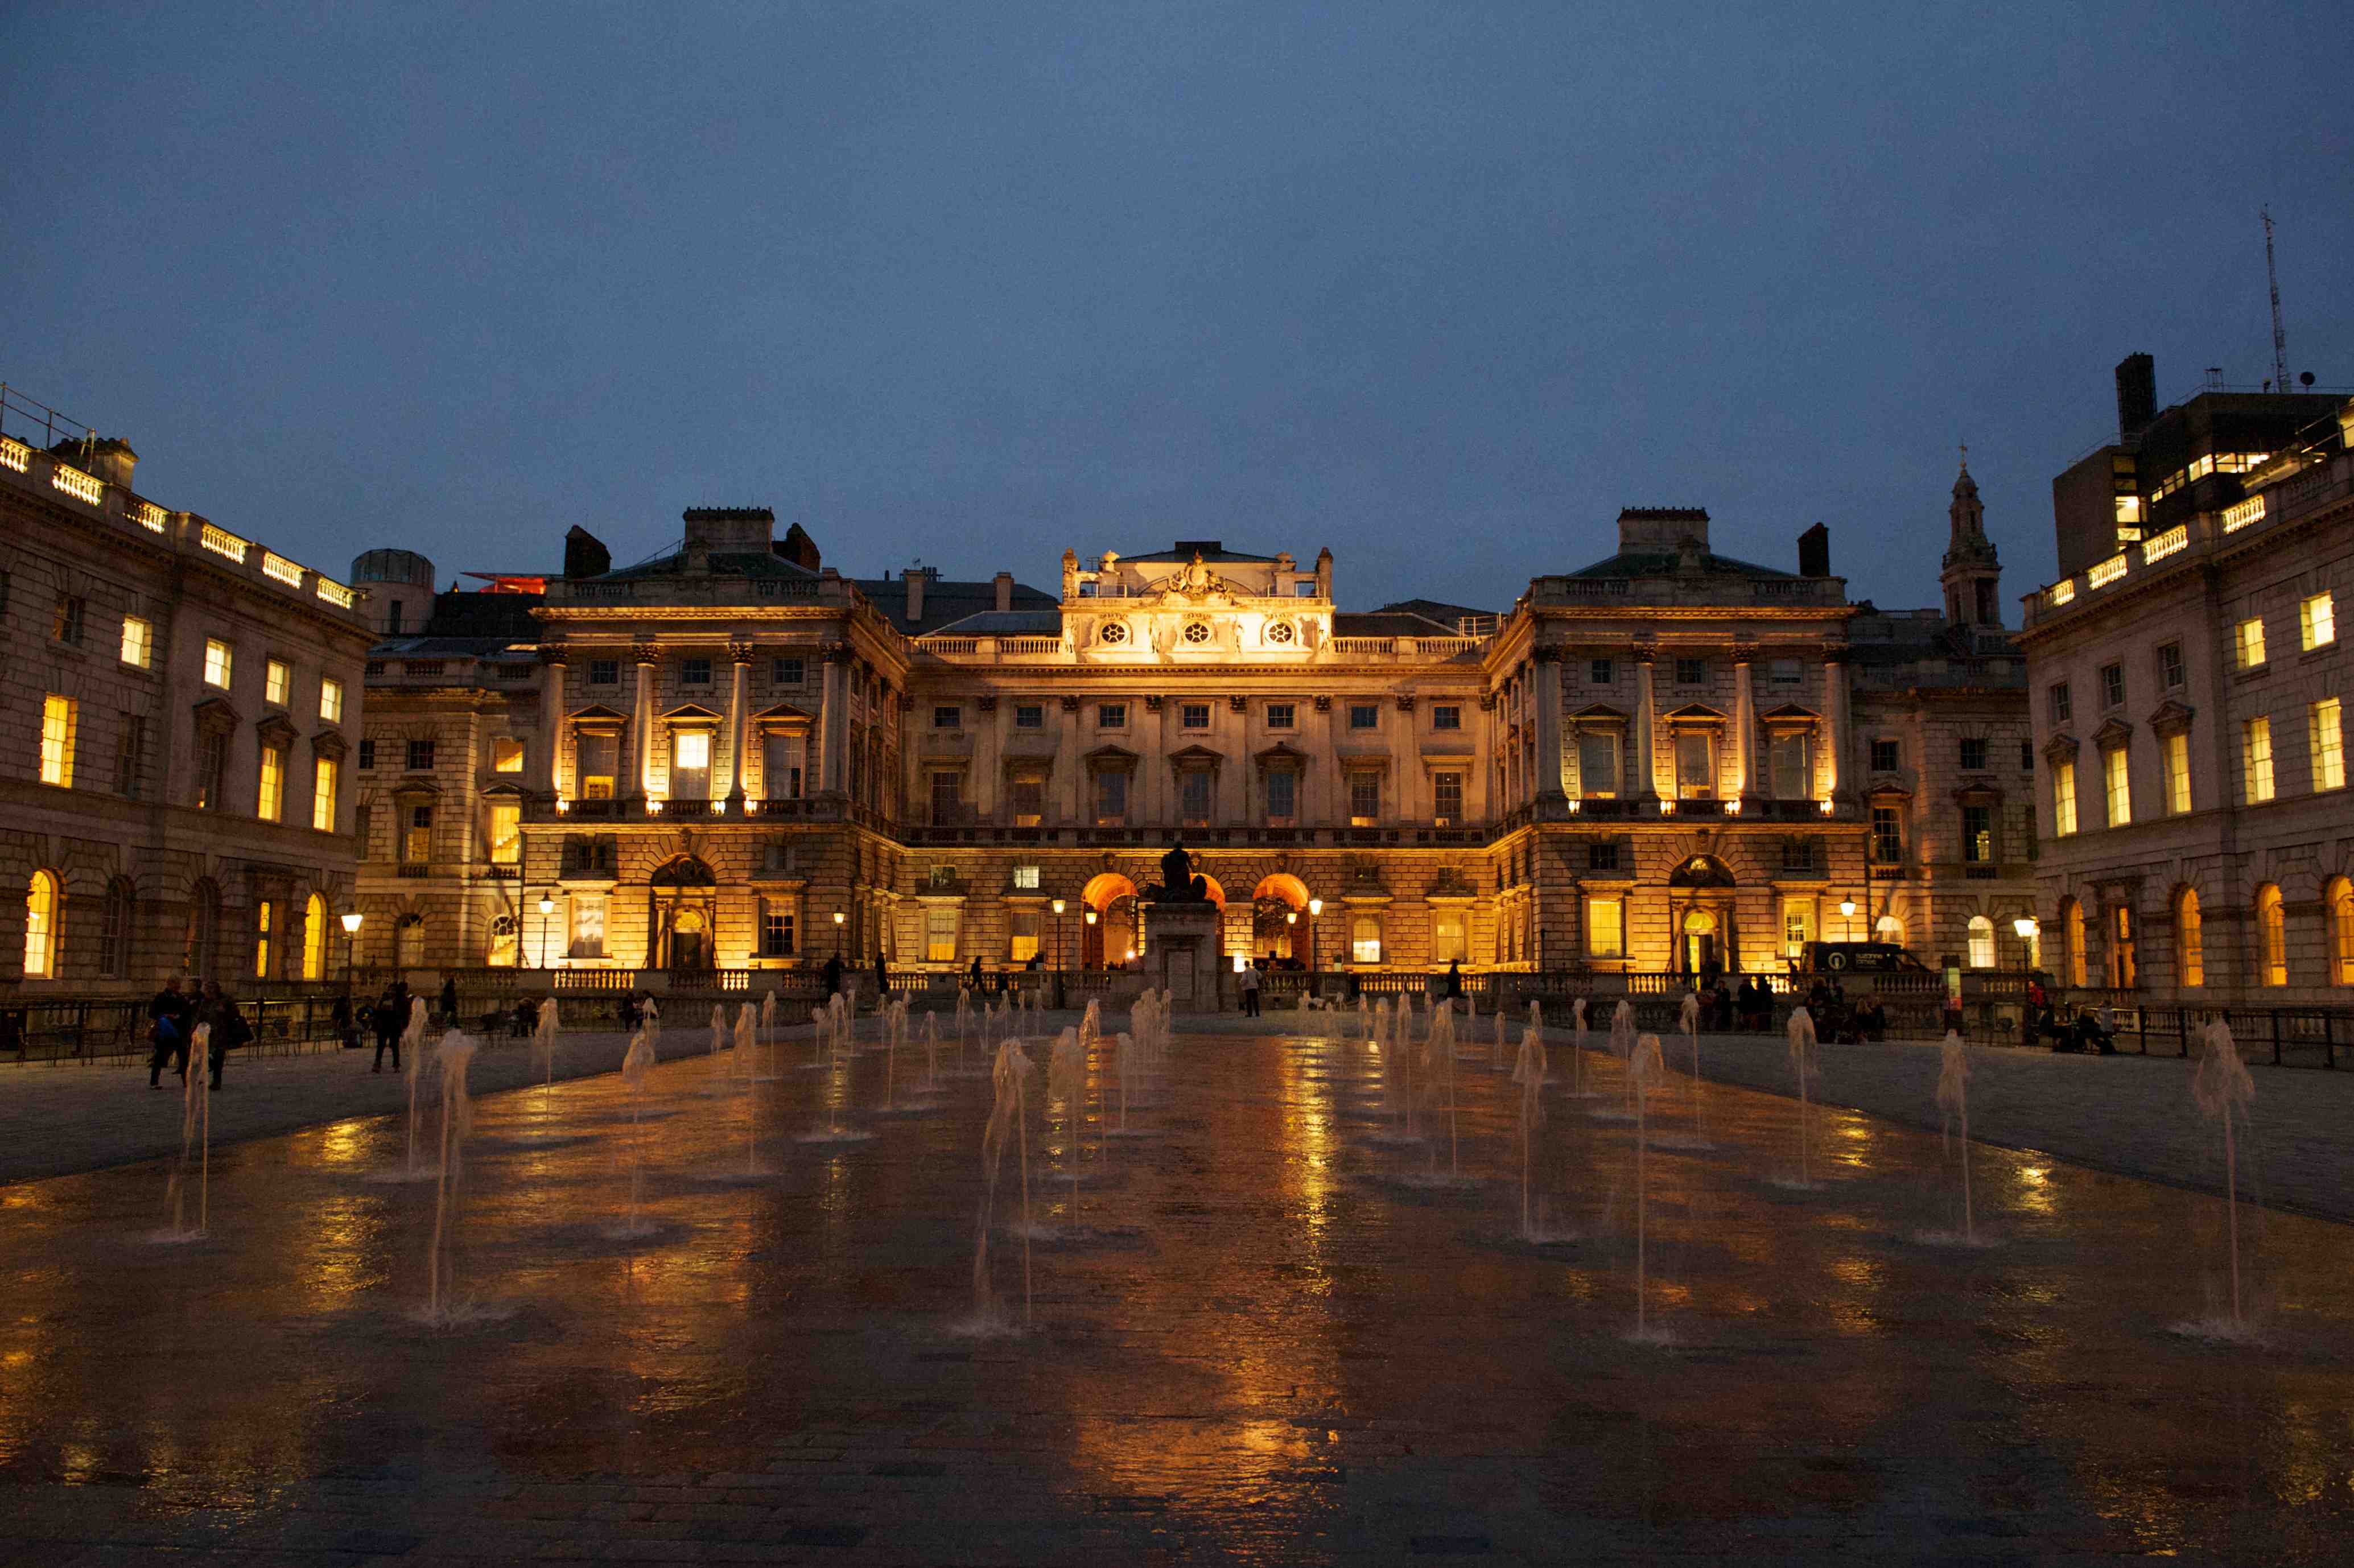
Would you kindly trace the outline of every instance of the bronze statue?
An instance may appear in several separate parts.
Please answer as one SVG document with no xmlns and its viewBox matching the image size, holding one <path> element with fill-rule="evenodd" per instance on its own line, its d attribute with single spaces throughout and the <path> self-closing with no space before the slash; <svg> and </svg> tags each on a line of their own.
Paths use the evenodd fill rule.
<svg viewBox="0 0 2354 1568">
<path fill-rule="evenodd" d="M 1150 892 L 1150 898 L 1160 902 L 1204 901 L 1209 897 L 1206 880 L 1192 872 L 1192 856 L 1179 842 L 1161 859 L 1161 885 Z"/>
</svg>

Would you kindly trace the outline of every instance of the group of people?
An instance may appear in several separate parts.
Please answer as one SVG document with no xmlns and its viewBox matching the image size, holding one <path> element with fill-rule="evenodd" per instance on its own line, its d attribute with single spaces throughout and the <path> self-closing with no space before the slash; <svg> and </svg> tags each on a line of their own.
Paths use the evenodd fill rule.
<svg viewBox="0 0 2354 1568">
<path fill-rule="evenodd" d="M 153 1049 L 150 1061 L 151 1088 L 159 1088 L 161 1073 L 168 1064 L 186 1084 L 195 1033 L 198 1026 L 208 1026 L 207 1059 L 201 1068 L 208 1071 L 210 1089 L 218 1090 L 223 1086 L 223 1069 L 227 1053 L 250 1043 L 254 1033 L 234 999 L 217 981 L 205 981 L 198 987 L 183 990 L 183 978 L 174 974 L 150 1001 L 148 1016 Z"/>
<path fill-rule="evenodd" d="M 2115 1054 L 2115 1012 L 2105 1001 L 2097 1009 L 2073 1008 L 2064 1015 L 2054 1006 L 2039 976 L 2030 980 L 2026 1002 L 2033 1040 L 2046 1042 L 2052 1052 Z"/>
</svg>

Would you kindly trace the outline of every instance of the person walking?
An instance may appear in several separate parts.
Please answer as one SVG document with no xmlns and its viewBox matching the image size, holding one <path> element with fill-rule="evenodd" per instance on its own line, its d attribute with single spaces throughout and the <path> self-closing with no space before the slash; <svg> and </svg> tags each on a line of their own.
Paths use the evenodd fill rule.
<svg viewBox="0 0 2354 1568">
<path fill-rule="evenodd" d="M 356 1019 L 356 1011 L 351 995 L 347 991 L 336 997 L 331 1012 L 331 1022 L 342 1049 L 358 1049 L 360 1044 L 360 1033 Z"/>
<path fill-rule="evenodd" d="M 439 999 L 439 1011 L 445 1028 L 457 1028 L 459 1001 L 456 982 L 453 975 L 445 974 Z"/>
<path fill-rule="evenodd" d="M 398 987 L 396 982 L 387 985 L 373 1012 L 372 1020 L 376 1044 L 372 1072 L 382 1073 L 386 1052 L 390 1051 L 394 1073 L 398 1074 L 401 1071 L 400 1043 L 403 1022 Z"/>
<path fill-rule="evenodd" d="M 1239 980 L 1245 1017 L 1260 1017 L 1260 996 L 1261 976 L 1257 959 L 1252 957 L 1246 963 Z"/>
<path fill-rule="evenodd" d="M 887 1007 L 889 1001 L 889 982 L 884 954 L 878 946 L 875 958 L 874 969 L 877 993 L 875 1005 L 878 1013 Z"/>
<path fill-rule="evenodd" d="M 210 1025 L 208 1051 L 209 1088 L 217 1091 L 223 1087 L 223 1068 L 227 1053 L 249 1044 L 254 1035 L 232 996 L 217 982 L 207 982 L 205 989 L 206 1000 L 199 1015 L 200 1022 Z"/>
<path fill-rule="evenodd" d="M 1463 999 L 1464 993 L 1459 959 L 1450 960 L 1444 982 L 1444 994 L 1450 1011 L 1458 1011 L 1456 1004 Z"/>
<path fill-rule="evenodd" d="M 152 1000 L 147 1012 L 154 1044 L 150 1064 L 150 1088 L 160 1087 L 160 1072 L 168 1059 L 179 1075 L 185 1083 L 192 1009 L 190 1000 L 181 990 L 181 977 L 174 973 Z"/>
<path fill-rule="evenodd" d="M 844 967 L 837 952 L 828 959 L 822 970 L 825 993 L 828 1000 L 841 993 L 843 988 Z"/>
</svg>

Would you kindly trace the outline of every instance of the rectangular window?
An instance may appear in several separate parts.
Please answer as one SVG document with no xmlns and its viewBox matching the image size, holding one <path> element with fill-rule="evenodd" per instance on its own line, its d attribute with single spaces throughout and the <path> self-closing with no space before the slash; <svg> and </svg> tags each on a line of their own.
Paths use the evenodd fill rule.
<svg viewBox="0 0 2354 1568">
<path fill-rule="evenodd" d="M 2056 726 L 2070 723 L 2072 716 L 2072 705 L 2069 685 L 2063 682 L 2052 684 L 2048 690 L 2048 694 L 2051 722 Z"/>
<path fill-rule="evenodd" d="M 961 728 L 961 710 L 959 705 L 935 705 L 932 717 L 932 727 L 938 730 L 956 730 Z"/>
<path fill-rule="evenodd" d="M 340 767 L 337 758 L 320 757 L 314 759 L 314 782 L 313 824 L 314 831 L 332 832 L 335 826 Z"/>
<path fill-rule="evenodd" d="M 2122 705 L 2126 700 L 2126 686 L 2122 662 L 2114 662 L 2102 667 L 2100 673 L 2105 708 L 2115 708 Z"/>
<path fill-rule="evenodd" d="M 1212 774 L 1197 768 L 1189 770 L 1181 775 L 1181 821 L 1185 827 L 1207 827 L 1210 819 Z"/>
<path fill-rule="evenodd" d="M 2073 835 L 2077 831 L 2076 769 L 2073 759 L 2062 759 L 2054 763 L 2052 770 L 2052 779 L 2055 836 L 2062 837 Z"/>
<path fill-rule="evenodd" d="M 364 738 L 358 744 L 358 768 L 363 771 L 373 770 L 376 765 L 376 742 L 372 738 Z"/>
<path fill-rule="evenodd" d="M 1033 892 L 1039 890 L 1041 886 L 1041 868 L 1036 865 L 1020 865 L 1013 868 L 1013 885 L 1016 890 Z"/>
<path fill-rule="evenodd" d="M 1674 736 L 1674 753 L 1677 773 L 1676 784 L 1679 796 L 1684 799 L 1709 799 L 1713 797 L 1715 782 L 1712 739 L 1708 734 L 1686 732 Z"/>
<path fill-rule="evenodd" d="M 1462 728 L 1460 706 L 1456 705 L 1440 705 L 1432 707 L 1432 721 L 1434 731 L 1458 731 Z"/>
<path fill-rule="evenodd" d="M 255 906 L 255 979 L 270 979 L 275 904 L 264 899 Z"/>
<path fill-rule="evenodd" d="M 524 771 L 525 750 L 522 738 L 510 736 L 496 736 L 492 741 L 492 760 L 493 772 L 504 774 L 520 774 Z"/>
<path fill-rule="evenodd" d="M 614 686 L 620 683 L 620 661 L 611 659 L 597 659 L 589 661 L 588 667 L 588 683 L 593 686 Z"/>
<path fill-rule="evenodd" d="M 288 705 L 291 695 L 291 669 L 285 662 L 270 658 L 265 663 L 265 702 L 282 707 Z"/>
<path fill-rule="evenodd" d="M 762 789 L 766 798 L 776 800 L 798 799 L 802 794 L 804 742 L 801 736 L 771 732 L 762 737 Z"/>
<path fill-rule="evenodd" d="M 1434 819 L 1437 826 L 1448 827 L 1460 825 L 1463 812 L 1462 793 L 1463 775 L 1458 772 L 1437 772 L 1433 778 Z"/>
<path fill-rule="evenodd" d="M 415 805 L 408 809 L 400 858 L 408 864 L 421 864 L 429 863 L 430 857 L 433 809 L 430 805 Z"/>
<path fill-rule="evenodd" d="M 207 639 L 205 645 L 204 683 L 208 686 L 226 691 L 230 687 L 233 673 L 233 652 L 229 643 L 218 639 Z"/>
<path fill-rule="evenodd" d="M 118 747 L 115 790 L 126 799 L 136 800 L 142 798 L 143 784 L 143 761 L 148 721 L 141 715 L 125 713 L 119 715 Z"/>
<path fill-rule="evenodd" d="M 2300 641 L 2302 650 L 2309 651 L 2335 643 L 2334 604 L 2332 594 L 2326 591 L 2300 600 Z"/>
<path fill-rule="evenodd" d="M 1203 730 L 1209 728 L 1211 709 L 1208 704 L 1188 704 L 1181 705 L 1181 727 L 1190 730 Z"/>
<path fill-rule="evenodd" d="M 406 742 L 405 767 L 409 771 L 429 771 L 435 767 L 436 741 L 429 739 L 410 739 Z"/>
<path fill-rule="evenodd" d="M 86 601 L 81 596 L 60 593 L 58 598 L 53 617 L 52 635 L 57 641 L 79 647 L 84 641 Z"/>
<path fill-rule="evenodd" d="M 2167 790 L 2167 809 L 2169 814 L 2183 814 L 2191 810 L 2191 796 L 2188 736 L 2186 733 L 2178 732 L 2161 737 L 2161 747 Z"/>
<path fill-rule="evenodd" d="M 1679 685 L 1696 685 L 1704 684 L 1707 679 L 1707 667 L 1705 660 L 1694 658 L 1679 658 L 1674 661 L 1675 679 Z"/>
<path fill-rule="evenodd" d="M 123 620 L 119 660 L 122 662 L 143 670 L 151 666 L 153 652 L 153 624 L 143 617 L 126 616 Z"/>
<path fill-rule="evenodd" d="M 606 904 L 603 895 L 575 894 L 570 896 L 569 935 L 567 956 L 576 959 L 599 959 L 605 956 Z"/>
<path fill-rule="evenodd" d="M 1892 771 L 1901 767 L 1901 745 L 1897 740 L 1874 738 L 1871 743 L 1870 766 L 1874 771 Z"/>
<path fill-rule="evenodd" d="M 1442 965 L 1469 961 L 1469 957 L 1466 917 L 1460 910 L 1449 909 L 1436 914 L 1433 920 L 1432 961 Z"/>
<path fill-rule="evenodd" d="M 1043 821 L 1044 795 L 1047 779 L 1043 771 L 1032 769 L 1017 772 L 1013 776 L 1011 788 L 1013 825 L 1017 827 L 1038 827 Z"/>
<path fill-rule="evenodd" d="M 1872 810 L 1873 857 L 1878 862 L 1891 863 L 1901 862 L 1903 854 L 1902 821 L 1899 808 L 1874 805 Z"/>
<path fill-rule="evenodd" d="M 618 777 L 619 736 L 611 733 L 582 733 L 578 736 L 576 762 L 579 797 L 585 800 L 610 800 L 615 797 Z"/>
<path fill-rule="evenodd" d="M 1352 731 L 1374 729 L 1379 726 L 1379 709 L 1377 705 L 1359 704 L 1350 705 L 1348 711 L 1348 726 Z"/>
<path fill-rule="evenodd" d="M 53 693 L 45 696 L 40 743 L 40 781 L 45 784 L 69 789 L 72 787 L 78 722 L 78 704 L 72 699 Z"/>
<path fill-rule="evenodd" d="M 1589 663 L 1589 683 L 1597 685 L 1607 685 L 1613 683 L 1615 677 L 1615 664 L 1611 659 L 1592 659 Z"/>
<path fill-rule="evenodd" d="M 1983 738 L 1964 737 L 1960 742 L 1960 766 L 1965 771 L 1985 771 L 1988 766 L 1988 742 Z"/>
<path fill-rule="evenodd" d="M 1793 659 L 1776 659 L 1767 662 L 1767 679 L 1769 684 L 1776 686 L 1797 686 L 1803 683 L 1803 670 L 1800 661 Z"/>
<path fill-rule="evenodd" d="M 1311 579 L 1296 580 L 1293 586 L 1294 596 L 1298 598 L 1314 598 L 1317 590 L 1316 583 Z"/>
<path fill-rule="evenodd" d="M 319 715 L 323 723 L 338 724 L 342 721 L 344 703 L 344 684 L 338 678 L 327 677 L 322 680 Z"/>
<path fill-rule="evenodd" d="M 2170 691 L 2181 688 L 2185 683 L 2185 670 L 2180 645 L 2177 643 L 2167 643 L 2158 649 L 2158 662 L 2162 688 Z"/>
<path fill-rule="evenodd" d="M 219 810 L 223 806 L 228 736 L 223 730 L 212 729 L 200 736 L 196 747 L 196 777 L 195 782 L 196 807 L 199 810 Z"/>
<path fill-rule="evenodd" d="M 1580 795 L 1585 798 L 1615 799 L 1617 793 L 1618 778 L 1619 739 L 1614 731 L 1585 730 L 1578 733 L 1576 753 L 1580 777 Z"/>
<path fill-rule="evenodd" d="M 707 729 L 674 730 L 672 740 L 672 762 L 669 792 L 671 798 L 681 800 L 707 800 L 709 795 L 709 773 L 712 736 Z"/>
<path fill-rule="evenodd" d="M 2313 787 L 2317 791 L 2338 789 L 2346 785 L 2340 700 L 2331 696 L 2311 704 L 2308 709 L 2309 748 L 2312 760 Z"/>
<path fill-rule="evenodd" d="M 790 958 L 795 950 L 796 920 L 794 907 L 786 902 L 763 900 L 761 907 L 760 951 L 763 958 Z"/>
<path fill-rule="evenodd" d="M 1024 729 L 1039 729 L 1044 727 L 1044 705 L 1036 704 L 1019 704 L 1014 706 L 1014 727 Z"/>
<path fill-rule="evenodd" d="M 1127 811 L 1129 776 L 1124 769 L 1105 769 L 1096 774 L 1096 814 L 1097 826 L 1124 826 Z"/>
<path fill-rule="evenodd" d="M 691 657 L 681 661 L 681 679 L 683 684 L 699 686 L 709 685 L 713 679 L 713 661 L 706 657 Z"/>
<path fill-rule="evenodd" d="M 925 910 L 926 959 L 931 962 L 953 962 L 957 959 L 959 915 L 953 906 L 928 906 Z"/>
<path fill-rule="evenodd" d="M 1127 707 L 1124 703 L 1098 704 L 1097 710 L 1097 722 L 1099 728 L 1120 728 L 1126 726 Z"/>
<path fill-rule="evenodd" d="M 1267 809 L 1269 825 L 1288 826 L 1294 821 L 1297 812 L 1298 774 L 1288 768 L 1272 769 L 1266 774 Z"/>
<path fill-rule="evenodd" d="M 1295 727 L 1295 705 L 1288 704 L 1269 704 L 1266 711 L 1266 720 L 1268 729 L 1289 730 Z"/>
<path fill-rule="evenodd" d="M 1586 899 L 1585 906 L 1587 957 L 1595 959 L 1617 959 L 1624 956 L 1623 904 L 1618 898 L 1593 896 Z"/>
<path fill-rule="evenodd" d="M 493 864 L 512 865 L 520 863 L 521 838 L 520 833 L 521 802 L 514 800 L 497 800 L 491 802 L 488 809 L 489 861 Z"/>
<path fill-rule="evenodd" d="M 1806 946 L 1815 939 L 1815 905 L 1812 898 L 1795 898 L 1785 901 L 1782 909 L 1783 948 L 1786 960 L 1803 959 Z"/>
<path fill-rule="evenodd" d="M 1350 774 L 1347 780 L 1352 827 L 1372 827 L 1376 825 L 1379 812 L 1380 783 L 1379 774 L 1368 771 L 1362 771 Z"/>
<path fill-rule="evenodd" d="M 2131 809 L 2129 778 L 2129 755 L 2126 747 L 2117 747 L 2103 751 L 2103 768 L 2107 827 L 2115 828 L 2128 825 L 2131 821 Z"/>
<path fill-rule="evenodd" d="M 1039 912 L 1018 909 L 1011 915 L 1009 922 L 1009 961 L 1017 966 L 1025 965 L 1040 953 L 1043 919 Z"/>
<path fill-rule="evenodd" d="M 2019 767 L 2021 771 L 2031 774 L 2034 768 L 2032 739 L 2022 739 L 2019 744 Z"/>
<path fill-rule="evenodd" d="M 1782 869 L 1786 874 L 1812 874 L 1820 869 L 1816 840 L 1810 838 L 1789 838 L 1783 841 L 1781 860 Z"/>
<path fill-rule="evenodd" d="M 1587 844 L 1587 869 L 1591 872 L 1617 872 L 1620 866 L 1619 845 L 1614 842 L 1594 842 Z"/>
<path fill-rule="evenodd" d="M 1973 804 L 1962 807 L 1964 859 L 1967 863 L 1979 864 L 1990 863 L 1996 859 L 1993 839 L 1993 811 L 1991 806 Z"/>
<path fill-rule="evenodd" d="M 770 681 L 772 685 L 797 687 L 802 684 L 805 679 L 804 662 L 798 658 L 774 658 L 771 664 Z M 790 926 L 790 915 L 786 917 Z"/>
<path fill-rule="evenodd" d="M 1352 917 L 1351 927 L 1351 955 L 1352 963 L 1375 964 L 1382 962 L 1383 945 L 1379 917 L 1370 914 L 1360 914 Z"/>
<path fill-rule="evenodd" d="M 257 798 L 257 814 L 262 821 L 280 821 L 282 814 L 284 751 L 276 747 L 264 745 L 260 748 Z"/>
<path fill-rule="evenodd" d="M 2252 618 L 2239 622 L 2236 628 L 2236 641 L 2239 667 L 2243 670 L 2253 669 L 2267 662 L 2264 623 L 2261 618 Z"/>
<path fill-rule="evenodd" d="M 2268 717 L 2255 717 L 2243 723 L 2243 780 L 2247 800 L 2252 804 L 2267 802 L 2274 799 L 2274 787 Z"/>
<path fill-rule="evenodd" d="M 931 824 L 936 827 L 951 826 L 957 821 L 960 814 L 960 774 L 952 770 L 940 770 L 931 773 L 929 782 L 929 801 Z"/>
<path fill-rule="evenodd" d="M 1803 732 L 1777 735 L 1769 743 L 1768 757 L 1771 783 L 1775 798 L 1786 800 L 1804 800 L 1812 794 L 1813 773 L 1810 752 L 1810 737 Z"/>
</svg>

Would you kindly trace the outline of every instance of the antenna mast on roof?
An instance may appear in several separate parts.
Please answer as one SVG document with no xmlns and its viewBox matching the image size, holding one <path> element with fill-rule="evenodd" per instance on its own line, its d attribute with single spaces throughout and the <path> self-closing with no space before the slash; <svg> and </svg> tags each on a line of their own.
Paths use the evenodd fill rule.
<svg viewBox="0 0 2354 1568">
<path fill-rule="evenodd" d="M 2274 260 L 2274 230 L 2267 206 L 2260 209 L 2265 238 L 2266 262 L 2272 319 L 2275 390 L 2286 394 L 2290 387 L 2286 368 L 2285 336 Z"/>
</svg>

